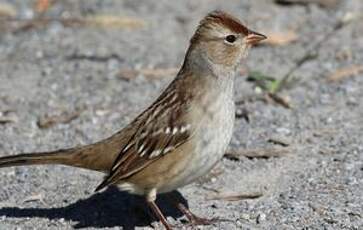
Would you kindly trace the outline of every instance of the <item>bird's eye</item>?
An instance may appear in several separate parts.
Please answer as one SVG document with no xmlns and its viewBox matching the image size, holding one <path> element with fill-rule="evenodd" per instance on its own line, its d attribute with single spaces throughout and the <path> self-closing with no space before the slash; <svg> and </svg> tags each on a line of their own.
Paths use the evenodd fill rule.
<svg viewBox="0 0 363 230">
<path fill-rule="evenodd" d="M 235 35 L 229 35 L 225 37 L 225 41 L 229 43 L 234 43 L 236 40 L 237 39 Z"/>
</svg>

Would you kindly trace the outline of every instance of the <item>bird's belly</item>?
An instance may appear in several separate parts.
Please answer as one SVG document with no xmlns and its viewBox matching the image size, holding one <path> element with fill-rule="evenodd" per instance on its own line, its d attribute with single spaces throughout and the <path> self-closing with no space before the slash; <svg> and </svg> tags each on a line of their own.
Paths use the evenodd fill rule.
<svg viewBox="0 0 363 230">
<path fill-rule="evenodd" d="M 196 139 L 202 140 L 195 143 L 194 153 L 190 154 L 191 158 L 185 168 L 175 177 L 159 189 L 159 192 L 166 192 L 171 191 L 188 184 L 191 183 L 200 177 L 208 173 L 213 167 L 223 156 L 226 150 L 232 136 L 234 121 L 234 101 L 222 101 L 224 109 L 215 109 L 220 112 L 214 112 L 212 117 L 208 117 L 203 121 L 204 123 L 197 133 L 198 137 Z"/>
</svg>

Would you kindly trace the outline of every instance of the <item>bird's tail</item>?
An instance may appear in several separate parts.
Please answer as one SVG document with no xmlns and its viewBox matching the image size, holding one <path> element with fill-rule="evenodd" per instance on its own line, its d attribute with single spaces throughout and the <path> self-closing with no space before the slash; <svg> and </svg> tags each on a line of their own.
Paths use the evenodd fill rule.
<svg viewBox="0 0 363 230">
<path fill-rule="evenodd" d="M 118 149 L 117 145 L 112 142 L 101 142 L 89 145 L 67 149 L 62 149 L 54 151 L 48 152 L 32 153 L 22 154 L 10 156 L 0 157 L 0 168 L 5 167 L 17 166 L 30 165 L 53 164 L 59 164 L 82 168 L 104 172 L 108 172 L 114 160 L 118 153 Z"/>
<path fill-rule="evenodd" d="M 64 150 L 59 150 L 51 152 L 32 153 L 9 156 L 1 157 L 0 160 L 0 168 L 3 167 L 19 166 L 26 165 L 47 164 L 65 164 L 67 165 L 74 152 L 73 149 L 68 149 Z"/>
</svg>

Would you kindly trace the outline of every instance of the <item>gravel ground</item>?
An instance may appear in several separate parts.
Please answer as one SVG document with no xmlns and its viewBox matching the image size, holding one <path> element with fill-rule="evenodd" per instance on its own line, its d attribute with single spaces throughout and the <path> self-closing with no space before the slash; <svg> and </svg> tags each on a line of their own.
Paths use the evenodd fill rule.
<svg viewBox="0 0 363 230">
<path fill-rule="evenodd" d="M 317 56 L 303 63 L 294 73 L 294 84 L 281 92 L 281 96 L 288 98 L 293 107 L 289 109 L 259 100 L 249 100 L 238 107 L 249 112 L 250 122 L 238 118 L 230 149 L 236 151 L 242 149 L 268 151 L 274 147 L 289 153 L 281 157 L 224 159 L 211 174 L 199 182 L 185 187 L 174 194 L 187 203 L 194 212 L 205 217 L 220 217 L 233 220 L 204 227 L 202 229 L 363 229 L 363 101 L 363 71 L 334 82 L 327 78 L 339 68 L 363 65 L 363 19 L 354 19 L 355 15 L 363 13 L 363 2 L 359 0 L 344 0 L 333 9 L 314 4 L 278 5 L 272 1 L 228 1 L 206 0 L 197 1 L 97 0 L 83 1 L 59 0 L 45 13 L 47 17 L 90 17 L 101 14 L 124 16 L 144 21 L 144 25 L 139 28 L 102 27 L 83 25 L 68 26 L 55 21 L 47 24 L 20 28 L 21 22 L 1 22 L 0 33 L 0 119 L 10 118 L 13 122 L 0 122 L 0 156 L 26 152 L 49 150 L 94 142 L 110 135 L 125 125 L 154 99 L 173 77 L 170 72 L 159 78 L 146 73 L 132 74 L 125 70 L 158 68 L 172 71 L 180 66 L 190 38 L 199 20 L 210 10 L 224 9 L 240 17 L 252 28 L 262 33 L 294 31 L 298 36 L 295 42 L 280 46 L 266 45 L 257 47 L 252 50 L 246 64 L 240 68 L 266 73 L 279 78 L 288 72 L 306 52 L 308 48 L 330 33 L 316 49 Z M 115 187 L 94 195 L 93 190 L 102 179 L 103 174 L 64 166 L 32 166 L 0 169 L 0 229 L 68 229 L 79 228 L 140 229 L 161 228 L 160 224 L 148 217 L 141 198 L 122 193 Z M 6 4 L 14 7 L 17 18 L 26 19 L 34 17 L 34 1 L 12 0 L 0 0 L 0 5 Z M 246 75 L 237 77 L 236 100 L 255 97 L 254 85 L 246 81 Z M 227 193 L 249 194 L 262 193 L 258 199 L 216 200 L 216 192 Z M 172 207 L 161 205 L 173 224 L 185 223 L 185 218 Z M 65 119 L 47 127 L 39 123 L 49 117 L 60 117 Z M 338 20 L 354 18 L 331 33 Z M 271 143 L 271 139 L 283 140 L 289 146 L 282 147 L 277 143 Z M 161 196 L 158 202 L 163 204 L 166 198 Z"/>
</svg>

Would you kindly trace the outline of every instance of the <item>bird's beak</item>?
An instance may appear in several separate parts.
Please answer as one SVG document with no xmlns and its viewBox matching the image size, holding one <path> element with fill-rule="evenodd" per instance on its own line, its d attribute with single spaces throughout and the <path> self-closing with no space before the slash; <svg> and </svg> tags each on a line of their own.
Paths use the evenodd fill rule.
<svg viewBox="0 0 363 230">
<path fill-rule="evenodd" d="M 247 44 L 254 45 L 267 38 L 266 36 L 256 32 L 249 30 L 249 32 L 246 38 L 246 40 Z"/>
</svg>

